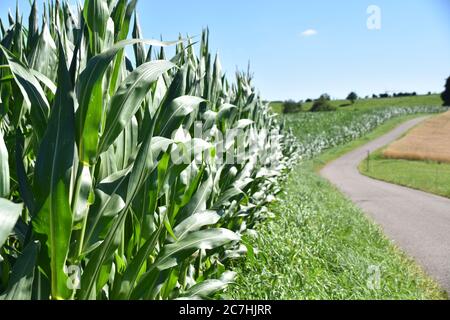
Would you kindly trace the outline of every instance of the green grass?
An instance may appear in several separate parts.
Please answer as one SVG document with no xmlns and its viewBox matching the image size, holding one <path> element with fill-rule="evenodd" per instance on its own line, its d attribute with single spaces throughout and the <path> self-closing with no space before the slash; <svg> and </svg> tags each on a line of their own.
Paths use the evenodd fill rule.
<svg viewBox="0 0 450 320">
<path fill-rule="evenodd" d="M 284 191 L 277 203 L 271 208 L 277 218 L 268 221 L 260 226 L 257 238 L 246 238 L 246 240 L 260 249 L 259 255 L 235 266 L 238 276 L 235 284 L 228 293 L 233 299 L 430 299 L 443 299 L 447 296 L 421 271 L 417 265 L 398 250 L 385 237 L 379 227 L 373 223 L 351 202 L 326 181 L 314 173 L 312 161 L 298 166 L 291 172 L 285 184 Z M 380 288 L 368 287 L 374 268 L 380 268 Z"/>
<path fill-rule="evenodd" d="M 442 105 L 442 101 L 439 94 L 435 94 L 431 95 L 424 95 L 408 97 L 389 98 L 373 99 L 361 99 L 356 101 L 352 106 L 348 100 L 336 100 L 330 101 L 332 105 L 337 107 L 341 110 L 351 111 L 357 109 L 377 108 L 390 107 L 417 106 L 437 106 Z M 271 103 L 271 107 L 274 112 L 281 113 L 282 107 L 282 102 L 277 101 Z M 310 110 L 313 104 L 312 102 L 303 104 L 304 110 Z"/>
<path fill-rule="evenodd" d="M 380 228 L 369 219 L 366 215 L 329 183 L 316 173 L 323 165 L 356 148 L 386 133 L 401 123 L 420 115 L 416 114 L 397 117 L 389 120 L 370 133 L 347 144 L 330 149 L 311 160 L 298 165 L 288 176 L 284 184 L 283 192 L 271 208 L 275 217 L 258 226 L 258 237 L 245 236 L 245 241 L 258 248 L 260 252 L 254 257 L 238 263 L 233 267 L 238 274 L 236 282 L 227 293 L 234 299 L 446 299 L 447 295 L 418 267 L 416 263 L 407 257 L 386 238 Z M 380 286 L 374 289 L 367 286 L 375 269 L 380 269 Z"/>
<path fill-rule="evenodd" d="M 440 163 L 432 161 L 416 161 L 396 159 L 388 159 L 383 156 L 381 149 L 370 156 L 369 167 L 369 172 L 367 169 L 367 160 L 363 161 L 359 167 L 361 173 L 372 178 L 412 188 L 450 198 L 450 164 L 446 163 Z"/>
</svg>

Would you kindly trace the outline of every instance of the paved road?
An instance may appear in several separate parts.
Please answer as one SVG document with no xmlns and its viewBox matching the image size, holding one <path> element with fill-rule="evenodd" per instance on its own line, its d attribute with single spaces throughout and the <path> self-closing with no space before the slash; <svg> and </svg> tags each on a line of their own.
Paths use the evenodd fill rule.
<svg viewBox="0 0 450 320">
<path fill-rule="evenodd" d="M 368 214 L 384 229 L 386 235 L 402 249 L 419 263 L 430 276 L 437 280 L 446 291 L 450 294 L 450 199 L 395 185 L 371 179 L 360 174 L 357 168 L 360 162 L 366 158 L 368 151 L 372 152 L 386 145 L 402 136 L 405 132 L 427 118 L 421 117 L 404 123 L 391 132 L 344 156 L 329 164 L 321 171 L 321 175 L 329 180 Z"/>
</svg>

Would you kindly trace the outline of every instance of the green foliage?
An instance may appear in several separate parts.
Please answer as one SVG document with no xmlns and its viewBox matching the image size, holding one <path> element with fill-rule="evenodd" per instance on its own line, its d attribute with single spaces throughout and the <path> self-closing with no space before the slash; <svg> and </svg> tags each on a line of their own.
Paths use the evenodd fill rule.
<svg viewBox="0 0 450 320">
<path fill-rule="evenodd" d="M 237 72 L 235 83 L 230 83 L 222 73 L 219 58 L 210 56 L 208 31 L 203 32 L 198 55 L 190 38 L 171 42 L 140 39 L 141 31 L 135 11 L 136 1 L 87 1 L 73 12 L 66 1 L 48 2 L 43 23 L 39 24 L 36 3 L 32 8 L 27 29 L 19 16 L 10 18 L 10 27 L 2 31 L 0 42 L 0 270 L 0 297 L 6 299 L 156 299 L 214 297 L 232 281 L 233 275 L 223 266 L 226 259 L 243 256 L 240 239 L 247 229 L 266 217 L 265 205 L 278 190 L 279 175 L 289 164 L 287 157 L 293 150 L 294 144 L 281 134 L 278 122 L 255 92 L 250 73 Z M 125 55 L 125 46 L 133 46 L 135 66 Z M 165 46 L 175 46 L 175 57 L 166 60 Z M 231 163 L 223 161 L 224 154 L 231 157 Z M 126 39 L 131 27 L 134 39 Z M 234 138 L 223 141 L 229 134 Z"/>
<path fill-rule="evenodd" d="M 302 111 L 302 103 L 300 102 L 296 102 L 292 100 L 289 100 L 284 102 L 283 101 L 282 112 L 285 114 L 293 113 L 297 113 Z"/>
<path fill-rule="evenodd" d="M 445 88 L 444 92 L 441 94 L 441 98 L 443 101 L 443 106 L 445 106 L 450 107 L 450 76 L 446 81 Z"/>
<path fill-rule="evenodd" d="M 363 161 L 359 167 L 360 173 L 376 179 L 416 189 L 450 198 L 450 164 L 446 163 L 441 163 L 430 161 L 416 161 L 397 159 L 388 159 L 383 156 L 381 149 L 370 155 L 369 166 L 369 172 L 367 169 L 367 160 Z"/>
<path fill-rule="evenodd" d="M 309 110 L 312 112 L 326 112 L 338 110 L 337 109 L 334 105 L 332 105 L 330 101 L 330 97 L 326 94 L 324 94 L 320 96 L 319 99 L 315 100 L 311 109 Z"/>
<path fill-rule="evenodd" d="M 358 98 L 358 96 L 355 92 L 351 92 L 347 97 L 346 99 L 350 101 L 353 105 Z"/>
<path fill-rule="evenodd" d="M 409 97 L 413 96 L 411 97 L 417 96 L 417 93 L 415 92 L 400 92 L 398 93 L 394 93 L 393 96 L 394 98 L 405 97 Z"/>
</svg>

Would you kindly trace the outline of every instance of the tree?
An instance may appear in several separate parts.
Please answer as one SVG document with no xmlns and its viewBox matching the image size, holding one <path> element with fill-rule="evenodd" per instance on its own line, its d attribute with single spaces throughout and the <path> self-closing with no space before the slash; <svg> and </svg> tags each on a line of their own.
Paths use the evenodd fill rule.
<svg viewBox="0 0 450 320">
<path fill-rule="evenodd" d="M 358 96 L 355 92 L 351 92 L 347 97 L 346 99 L 350 101 L 353 105 L 358 98 Z"/>
<path fill-rule="evenodd" d="M 296 102 L 292 100 L 288 100 L 288 101 L 283 102 L 282 111 L 284 114 L 293 113 L 297 113 L 302 111 L 302 103 L 300 102 Z"/>
<path fill-rule="evenodd" d="M 322 94 L 319 98 L 320 99 L 327 100 L 325 101 L 330 101 L 331 99 L 330 95 L 326 93 Z"/>
<path fill-rule="evenodd" d="M 330 103 L 330 96 L 327 94 L 323 94 L 314 102 L 313 106 L 310 111 L 313 112 L 320 112 L 335 111 L 337 108 Z"/>
<path fill-rule="evenodd" d="M 441 97 L 443 101 L 443 106 L 445 106 L 450 107 L 450 76 L 446 81 L 445 88 L 444 92 L 441 95 Z"/>
</svg>

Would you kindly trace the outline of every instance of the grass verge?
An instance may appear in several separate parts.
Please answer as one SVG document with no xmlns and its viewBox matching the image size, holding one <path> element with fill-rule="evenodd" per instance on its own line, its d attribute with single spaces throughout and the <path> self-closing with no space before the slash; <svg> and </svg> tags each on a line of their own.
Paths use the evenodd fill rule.
<svg viewBox="0 0 450 320">
<path fill-rule="evenodd" d="M 360 164 L 359 169 L 362 174 L 375 179 L 407 187 L 450 198 L 450 164 L 446 163 L 440 163 L 432 161 L 420 161 L 396 159 L 388 159 L 383 156 L 383 148 L 370 155 L 369 168 L 367 166 L 367 159 Z"/>
<path fill-rule="evenodd" d="M 279 200 L 272 208 L 277 218 L 268 221 L 260 226 L 257 238 L 247 238 L 246 240 L 262 250 L 255 258 L 237 264 L 234 268 L 238 275 L 235 285 L 231 287 L 229 294 L 235 299 L 401 299 L 442 299 L 446 297 L 435 283 L 427 277 L 415 263 L 398 250 L 387 240 L 378 226 L 371 222 L 351 201 L 347 199 L 331 185 L 315 173 L 310 163 L 300 165 L 293 170 L 286 182 L 284 191 Z"/>
<path fill-rule="evenodd" d="M 300 164 L 290 173 L 285 182 L 283 192 L 271 208 L 276 217 L 258 226 L 258 237 L 245 236 L 245 241 L 260 249 L 260 253 L 244 261 L 235 262 L 233 267 L 238 275 L 236 283 L 229 288 L 228 295 L 234 299 L 331 299 L 335 300 L 346 299 L 444 299 L 448 296 L 416 264 L 393 245 L 384 235 L 381 229 L 375 224 L 359 209 L 330 184 L 315 173 L 321 166 L 347 152 L 389 131 L 402 122 L 418 116 L 414 115 L 392 119 L 371 133 L 344 146 L 334 148 L 313 160 Z"/>
</svg>

